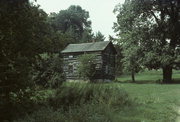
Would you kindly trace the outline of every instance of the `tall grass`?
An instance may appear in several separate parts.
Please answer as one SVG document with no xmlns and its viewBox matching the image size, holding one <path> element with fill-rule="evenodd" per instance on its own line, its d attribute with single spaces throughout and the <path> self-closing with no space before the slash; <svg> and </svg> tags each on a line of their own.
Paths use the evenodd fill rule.
<svg viewBox="0 0 180 122">
<path fill-rule="evenodd" d="M 46 108 L 43 107 L 43 108 L 29 115 L 25 115 L 27 116 L 16 121 L 19 122 L 53 122 L 62 121 L 72 122 L 70 121 L 77 122 L 88 122 L 92 121 L 101 122 L 112 120 L 114 118 L 112 114 L 117 108 L 119 109 L 124 107 L 125 106 L 131 105 L 131 101 L 129 98 L 128 94 L 122 89 L 118 87 L 113 87 L 109 85 L 101 84 L 94 84 L 74 83 L 69 83 L 61 86 L 52 97 L 49 98 Z"/>
<path fill-rule="evenodd" d="M 74 106 L 89 103 L 99 104 L 114 105 L 122 105 L 129 104 L 129 99 L 128 95 L 123 89 L 117 88 L 102 84 L 91 84 L 77 83 L 74 83 L 70 84 L 66 84 L 64 85 L 58 90 L 53 98 L 50 98 L 50 103 L 54 108 L 65 107 Z"/>
</svg>

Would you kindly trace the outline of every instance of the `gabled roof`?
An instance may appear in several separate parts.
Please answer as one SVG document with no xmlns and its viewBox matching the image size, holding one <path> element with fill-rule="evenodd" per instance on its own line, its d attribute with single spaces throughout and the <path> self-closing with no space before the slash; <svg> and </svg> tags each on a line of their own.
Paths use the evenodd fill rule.
<svg viewBox="0 0 180 122">
<path fill-rule="evenodd" d="M 97 51 L 101 51 L 105 50 L 105 49 L 108 45 L 108 44 L 112 42 L 108 41 L 104 41 L 102 42 L 98 42 L 86 43 L 74 44 L 70 44 L 62 51 L 60 52 L 63 53 L 67 53 L 82 52 L 88 52 Z"/>
</svg>

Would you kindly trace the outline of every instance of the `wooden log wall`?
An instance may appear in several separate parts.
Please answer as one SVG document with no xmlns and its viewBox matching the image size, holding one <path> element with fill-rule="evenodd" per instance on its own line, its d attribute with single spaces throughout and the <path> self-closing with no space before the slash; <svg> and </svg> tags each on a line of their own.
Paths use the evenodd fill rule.
<svg viewBox="0 0 180 122">
<path fill-rule="evenodd" d="M 66 79 L 79 79 L 78 72 L 78 70 L 77 72 L 78 68 L 80 61 L 79 63 L 78 58 L 79 56 L 85 54 L 83 53 L 67 53 L 69 54 L 64 54 L 63 57 L 64 61 L 64 65 L 63 68 L 66 75 Z M 88 52 L 88 54 L 95 54 L 96 56 L 95 63 L 96 61 L 96 71 L 95 78 L 97 79 L 101 79 L 102 77 L 102 62 L 103 64 L 102 57 L 102 53 L 100 52 Z M 69 65 L 72 65 L 73 67 L 73 72 L 71 73 L 68 68 L 69 68 Z"/>
</svg>

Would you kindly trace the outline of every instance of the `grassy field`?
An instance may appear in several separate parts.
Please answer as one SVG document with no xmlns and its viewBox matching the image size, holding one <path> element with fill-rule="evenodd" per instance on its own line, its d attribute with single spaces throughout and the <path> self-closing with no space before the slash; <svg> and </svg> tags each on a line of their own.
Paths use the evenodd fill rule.
<svg viewBox="0 0 180 122">
<path fill-rule="evenodd" d="M 132 122 L 136 121 L 138 122 L 142 121 L 147 122 L 151 121 L 162 122 L 174 122 L 177 116 L 177 114 L 176 110 L 180 105 L 180 85 L 170 85 L 150 84 L 137 84 L 127 83 L 121 84 L 115 83 L 117 84 L 112 84 L 116 87 L 118 86 L 124 89 L 125 89 L 133 100 L 134 103 L 137 104 L 128 108 L 128 107 L 121 111 L 116 113 L 118 117 L 122 118 L 121 119 L 121 121 L 123 117 L 125 119 L 122 121 L 127 121 Z"/>
<path fill-rule="evenodd" d="M 90 84 L 84 83 L 65 83 L 57 90 L 52 90 L 51 94 L 55 93 L 53 98 L 50 99 L 49 103 L 46 104 L 46 107 L 35 112 L 16 122 L 80 122 L 141 122 L 180 122 L 176 120 L 180 115 L 178 115 L 178 108 L 180 111 L 180 84 L 160 84 L 156 83 L 156 80 L 161 79 L 162 71 L 150 71 L 137 74 L 137 83 L 130 83 L 128 82 L 130 79 L 128 75 L 124 76 L 118 78 L 119 82 L 107 83 Z M 180 79 L 180 71 L 174 71 L 173 78 L 176 79 Z"/>
<path fill-rule="evenodd" d="M 139 121 L 150 121 L 165 122 L 176 121 L 177 115 L 178 117 L 177 110 L 179 106 L 180 108 L 180 84 L 157 84 L 155 83 L 162 79 L 162 71 L 145 71 L 147 72 L 142 72 L 137 74 L 136 77 L 136 83 L 127 83 L 131 81 L 131 79 L 130 75 L 124 75 L 118 78 L 118 82 L 119 80 L 121 82 L 112 85 L 118 86 L 126 90 L 130 96 L 136 103 L 140 103 L 140 105 L 129 109 L 127 109 L 127 112 L 123 111 L 123 117 L 129 121 L 135 121 L 136 119 Z M 180 77 L 180 71 L 173 71 L 173 79 L 177 81 L 179 81 Z"/>
</svg>

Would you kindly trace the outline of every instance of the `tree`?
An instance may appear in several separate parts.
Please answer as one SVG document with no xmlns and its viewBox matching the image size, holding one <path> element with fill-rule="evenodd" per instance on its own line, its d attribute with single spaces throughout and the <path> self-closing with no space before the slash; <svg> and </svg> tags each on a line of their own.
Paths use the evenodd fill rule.
<svg viewBox="0 0 180 122">
<path fill-rule="evenodd" d="M 124 71 L 127 72 L 131 72 L 132 80 L 134 83 L 135 81 L 135 73 L 139 72 L 141 68 L 141 63 L 142 57 L 141 48 L 139 44 L 140 40 L 142 40 L 142 38 L 140 34 L 139 36 L 139 32 L 143 30 L 141 28 L 143 25 L 139 22 L 139 18 L 136 17 L 137 13 L 136 14 L 133 10 L 133 4 L 129 1 L 128 0 L 121 6 L 117 6 L 117 8 L 115 8 L 114 12 L 119 12 L 117 16 L 117 23 L 114 23 L 114 28 L 115 32 L 118 32 L 119 39 L 116 39 L 116 43 L 122 48 L 122 54 L 123 60 L 118 62 L 122 62 Z"/>
<path fill-rule="evenodd" d="M 81 56 L 80 56 L 78 60 L 79 60 L 80 64 L 79 63 L 78 71 L 79 77 L 84 79 L 85 80 L 90 80 L 88 81 L 93 82 L 95 73 L 96 71 L 95 67 L 96 67 L 95 59 L 96 55 L 92 54 L 85 54 Z"/>
<path fill-rule="evenodd" d="M 63 72 L 62 65 L 62 57 L 61 59 L 58 53 L 53 54 L 43 53 L 45 54 L 41 54 L 41 59 L 38 60 L 37 65 L 34 69 L 33 82 L 34 80 L 36 84 L 44 87 L 45 88 L 55 88 L 59 87 L 62 83 L 63 82 L 65 81 L 65 76 Z"/>
<path fill-rule="evenodd" d="M 148 0 L 150 1 L 144 0 L 126 0 L 126 3 L 129 3 L 132 7 L 130 11 L 127 11 L 133 13 L 134 17 L 133 21 L 127 20 L 133 18 L 125 15 L 128 24 L 128 21 L 130 21 L 133 23 L 129 25 L 135 25 L 137 22 L 141 24 L 138 29 L 141 30 L 138 34 L 140 38 L 138 40 L 141 47 L 141 52 L 143 52 L 144 53 L 143 58 L 143 65 L 150 69 L 155 69 L 162 68 L 163 70 L 163 81 L 164 83 L 168 83 L 172 81 L 172 69 L 176 62 L 179 54 L 177 49 L 180 43 L 179 39 L 180 37 L 179 31 L 180 23 L 179 21 L 180 17 L 179 1 L 177 0 L 165 1 L 167 0 L 153 0 L 155 1 Z M 118 23 L 116 27 L 117 30 L 122 30 L 123 25 L 121 27 L 118 25 L 122 19 L 119 17 Z M 122 10 L 120 7 L 119 11 L 120 15 Z M 127 29 L 126 27 L 127 31 L 131 31 L 128 27 Z M 123 6 L 127 6 L 126 4 Z"/>
<path fill-rule="evenodd" d="M 78 43 L 78 42 L 83 40 L 82 37 L 86 35 L 88 32 L 92 32 L 88 30 L 91 30 L 91 21 L 87 19 L 89 19 L 89 12 L 83 9 L 79 6 L 71 5 L 68 9 L 64 10 L 61 10 L 58 14 L 54 13 L 50 15 L 50 17 L 49 21 L 54 29 L 56 30 L 54 31 L 59 31 L 63 33 L 65 33 L 69 35 L 75 39 L 75 42 L 72 43 Z"/>
<path fill-rule="evenodd" d="M 95 42 L 102 41 L 106 40 L 105 39 L 105 36 L 99 31 L 95 34 L 94 38 Z"/>
<path fill-rule="evenodd" d="M 33 86 L 34 82 L 32 80 L 32 70 L 38 58 L 40 53 L 46 51 L 49 45 L 50 38 L 49 37 L 49 27 L 46 20 L 47 14 L 36 6 L 32 4 L 30 4 L 28 0 L 1 0 L 0 3 L 0 42 L 0 88 L 2 92 L 0 94 L 1 103 L 3 110 L 0 111 L 4 114 L 0 114 L 5 118 L 1 118 L 1 120 L 6 119 L 12 119 L 13 111 L 17 109 L 13 109 L 12 94 L 18 94 L 23 92 L 29 87 Z M 26 94 L 25 97 L 29 97 Z"/>
<path fill-rule="evenodd" d="M 135 82 L 135 73 L 137 73 L 141 70 L 140 55 L 141 52 L 140 52 L 139 48 L 134 45 L 133 47 L 131 44 L 131 48 L 125 49 L 123 50 L 124 58 L 122 59 L 123 65 L 124 68 L 123 68 L 125 72 L 127 71 L 131 73 L 132 82 Z"/>
<path fill-rule="evenodd" d="M 149 15 L 148 18 L 150 19 L 154 19 L 154 21 L 153 26 L 154 26 L 153 30 L 150 34 L 154 35 L 150 37 L 149 41 L 153 41 L 157 42 L 152 45 L 154 47 L 157 47 L 153 50 L 153 54 L 156 55 L 156 56 L 158 60 L 157 60 L 163 70 L 163 82 L 166 83 L 170 83 L 172 80 L 172 73 L 173 65 L 175 65 L 176 59 L 177 59 L 179 54 L 177 49 L 180 44 L 180 32 L 179 34 L 180 28 L 180 2 L 177 0 L 165 1 L 167 0 L 157 0 L 153 1 L 150 1 L 148 4 L 147 1 L 135 1 L 141 4 L 141 6 L 139 8 L 144 11 L 143 14 Z"/>
<path fill-rule="evenodd" d="M 83 33 L 82 36 L 81 40 L 80 41 L 81 43 L 86 42 L 92 42 L 93 38 L 93 36 L 92 29 L 88 28 L 85 28 Z"/>
<path fill-rule="evenodd" d="M 64 49 L 68 44 L 73 42 L 75 41 L 72 36 L 66 33 L 65 34 L 59 31 L 54 31 L 51 27 L 52 31 L 53 32 L 49 32 L 51 33 L 50 38 L 51 36 L 50 46 L 52 47 L 48 48 L 47 52 L 54 53 L 58 53 Z"/>
</svg>

